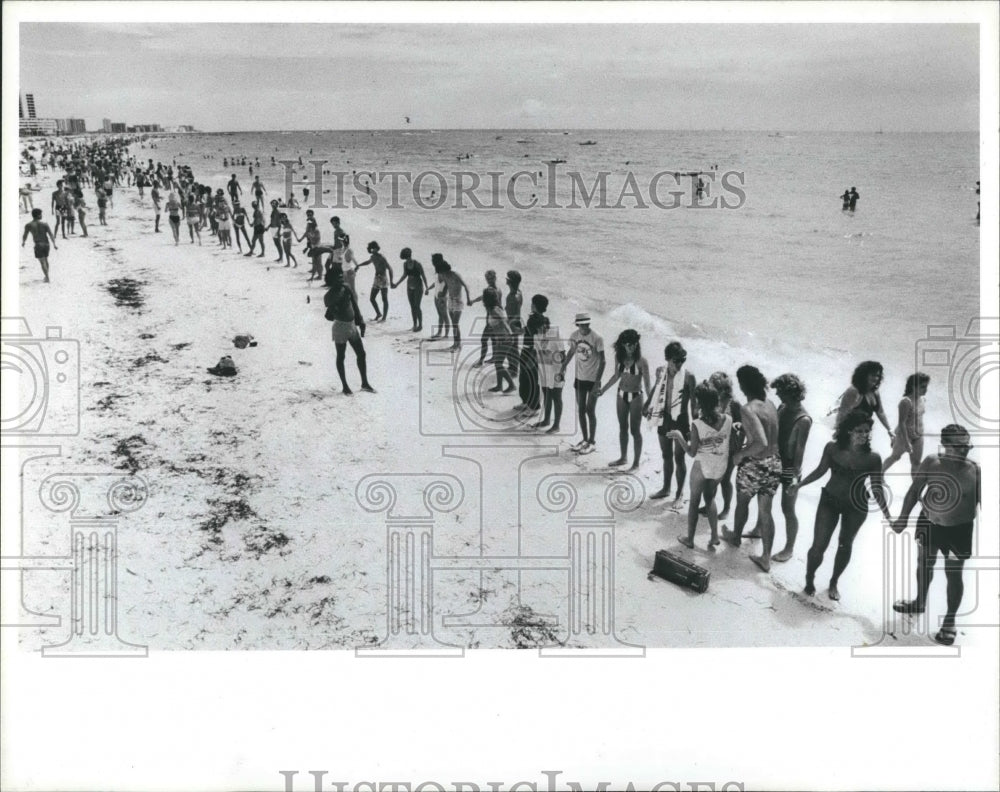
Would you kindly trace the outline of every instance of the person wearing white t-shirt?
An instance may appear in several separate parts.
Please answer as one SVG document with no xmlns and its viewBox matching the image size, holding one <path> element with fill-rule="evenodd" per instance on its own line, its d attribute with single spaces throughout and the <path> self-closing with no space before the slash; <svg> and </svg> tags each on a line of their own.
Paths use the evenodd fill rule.
<svg viewBox="0 0 1000 792">
<path fill-rule="evenodd" d="M 560 372 L 563 376 L 571 360 L 576 359 L 576 374 L 574 386 L 576 392 L 577 408 L 583 440 L 570 448 L 580 454 L 588 454 L 594 451 L 596 438 L 596 403 L 601 386 L 601 379 L 606 365 L 603 338 L 590 328 L 590 318 L 588 313 L 577 313 L 575 321 L 577 328 L 569 338 L 569 351 L 562 365 Z"/>
</svg>

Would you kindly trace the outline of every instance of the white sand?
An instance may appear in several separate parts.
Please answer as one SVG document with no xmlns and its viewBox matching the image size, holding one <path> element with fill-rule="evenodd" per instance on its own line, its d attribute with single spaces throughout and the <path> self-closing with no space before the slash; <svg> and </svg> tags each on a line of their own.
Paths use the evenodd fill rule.
<svg viewBox="0 0 1000 792">
<path fill-rule="evenodd" d="M 443 349 L 411 334 L 404 289 L 390 291 L 390 322 L 369 326 L 365 342 L 375 395 L 361 393 L 353 355 L 348 350 L 347 373 L 356 395 L 341 395 L 319 286 L 307 284 L 308 262 L 297 244 L 298 270 L 276 266 L 270 237 L 264 260 L 221 250 L 206 228 L 202 247 L 190 245 L 183 221 L 181 247 L 174 247 L 166 217 L 154 235 L 151 202 L 127 187 L 116 191 L 105 229 L 90 210 L 90 239 L 70 238 L 52 252 L 52 284 L 44 285 L 29 243 L 22 251 L 20 309 L 36 336 L 51 324 L 81 343 L 81 435 L 65 444 L 62 458 L 31 462 L 25 476 L 37 480 L 56 470 L 121 471 L 132 465 L 149 486 L 149 503 L 120 523 L 120 636 L 155 649 L 228 648 L 343 648 L 376 646 L 387 636 L 387 516 L 361 508 L 354 491 L 364 476 L 381 475 L 399 489 L 393 517 L 421 514 L 421 488 L 450 474 L 465 489 L 462 503 L 417 528 L 433 536 L 433 620 L 433 631 L 404 627 L 390 647 L 616 646 L 611 636 L 573 629 L 567 575 L 567 513 L 542 509 L 537 488 L 546 476 L 568 476 L 579 497 L 573 517 L 611 516 L 603 505 L 608 461 L 617 456 L 617 427 L 611 393 L 599 402 L 598 452 L 578 459 L 567 451 L 574 425 L 571 386 L 565 389 L 564 435 L 555 439 L 496 423 L 497 437 L 457 431 L 451 436 L 428 436 L 419 429 L 455 427 L 454 380 L 479 392 L 493 383 L 467 368 L 478 341 L 456 370 L 448 358 L 428 353 L 422 383 L 420 350 Z M 825 597 L 835 544 L 826 555 L 815 600 L 800 596 L 819 483 L 803 491 L 798 508 L 801 526 L 794 559 L 763 575 L 746 557 L 759 543 L 707 553 L 708 524 L 700 523 L 694 552 L 677 545 L 687 517 L 651 500 L 616 518 L 614 533 L 614 635 L 632 647 L 928 644 L 919 633 L 883 638 L 883 526 L 876 513 L 862 529 L 836 604 Z M 703 596 L 647 576 L 656 550 L 668 547 L 712 571 L 711 588 Z M 408 235 L 401 213 L 381 219 L 343 214 L 359 253 L 375 225 L 385 254 L 410 243 L 429 271 L 430 250 Z M 67 614 L 69 578 L 64 572 L 27 574 L 24 602 L 37 612 Z M 40 534 L 26 537 L 26 550 L 69 552 L 67 523 L 49 519 Z M 638 480 L 649 493 L 659 488 L 661 465 L 655 434 L 644 426 L 645 445 Z M 823 388 L 814 403 L 830 403 L 856 361 L 843 360 L 838 370 L 815 373 Z M 140 308 L 118 307 L 106 284 L 125 277 L 141 282 Z M 65 640 L 65 629 L 24 630 L 23 641 L 32 647 Z M 228 381 L 205 372 L 224 354 L 233 355 L 240 373 Z M 516 397 L 484 393 L 482 414 L 499 413 L 517 404 Z M 817 459 L 830 429 L 819 419 L 810 440 L 806 469 Z M 461 559 L 516 557 L 549 558 L 549 562 L 498 561 L 484 571 Z M 465 259 L 463 269 L 475 293 L 480 272 L 497 263 Z M 551 294 L 553 320 L 567 326 L 575 309 Z M 613 317 L 593 316 L 608 345 L 620 328 Z M 254 334 L 260 346 L 238 351 L 230 340 L 241 331 Z M 362 308 L 367 318 L 371 267 L 359 274 Z M 943 610 L 942 573 L 932 590 L 932 617 Z M 425 339 L 435 317 L 432 299 L 423 302 Z M 742 360 L 738 350 L 715 350 L 714 358 L 733 357 L 732 371 Z M 777 551 L 784 540 L 783 520 L 776 505 Z M 463 316 L 464 332 L 481 313 L 477 305 Z M 690 346 L 693 361 L 709 345 L 702 341 Z M 38 194 L 48 222 L 48 191 Z M 960 643 L 978 640 L 960 626 Z M 648 351 L 671 339 L 648 339 Z M 302 211 L 293 220 L 302 231 Z"/>
</svg>

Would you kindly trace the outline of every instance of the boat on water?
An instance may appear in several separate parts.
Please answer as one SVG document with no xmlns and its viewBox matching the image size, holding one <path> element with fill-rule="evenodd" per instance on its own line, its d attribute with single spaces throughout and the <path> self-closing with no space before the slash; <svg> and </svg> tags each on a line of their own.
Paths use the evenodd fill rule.
<svg viewBox="0 0 1000 792">
<path fill-rule="evenodd" d="M 597 145 L 597 142 L 593 140 L 586 140 L 588 141 L 579 142 L 578 145 L 585 146 Z"/>
<path fill-rule="evenodd" d="M 568 162 L 566 161 L 568 160 L 559 158 L 560 159 L 555 159 L 545 161 L 549 164 L 562 164 Z"/>
</svg>

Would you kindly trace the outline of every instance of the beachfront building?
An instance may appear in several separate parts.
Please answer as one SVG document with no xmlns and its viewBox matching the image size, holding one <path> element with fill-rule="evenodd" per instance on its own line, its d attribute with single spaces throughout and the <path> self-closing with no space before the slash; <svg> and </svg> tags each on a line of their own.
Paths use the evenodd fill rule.
<svg viewBox="0 0 1000 792">
<path fill-rule="evenodd" d="M 27 114 L 28 119 L 36 119 L 36 114 L 34 98 L 33 94 L 25 94 L 26 105 L 27 109 L 28 116 Z"/>
<path fill-rule="evenodd" d="M 102 131 L 109 134 L 112 130 L 111 129 L 112 121 L 108 118 L 102 118 Z"/>
<path fill-rule="evenodd" d="M 68 118 L 63 119 L 55 119 L 58 134 L 82 134 L 86 132 L 86 124 L 84 119 Z"/>
<path fill-rule="evenodd" d="M 51 135 L 58 134 L 57 123 L 55 119 L 23 118 L 19 120 L 19 136 Z"/>
</svg>

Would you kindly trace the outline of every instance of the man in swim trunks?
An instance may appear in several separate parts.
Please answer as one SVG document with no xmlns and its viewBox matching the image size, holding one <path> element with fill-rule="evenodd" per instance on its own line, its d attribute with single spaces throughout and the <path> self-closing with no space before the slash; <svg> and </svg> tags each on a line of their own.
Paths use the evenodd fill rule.
<svg viewBox="0 0 1000 792">
<path fill-rule="evenodd" d="M 962 578 L 964 561 L 972 556 L 973 529 L 981 499 L 981 468 L 967 457 L 972 447 L 968 431 L 960 425 L 951 424 L 942 428 L 940 453 L 923 460 L 904 498 L 899 517 L 890 524 L 897 534 L 905 530 L 912 510 L 923 495 L 921 513 L 917 520 L 915 536 L 919 544 L 917 572 L 917 598 L 911 601 L 900 600 L 894 604 L 894 610 L 904 613 L 923 613 L 938 553 L 942 552 L 947 583 L 947 611 L 933 640 L 944 645 L 952 645 L 956 639 L 955 617 L 965 590 Z"/>
<path fill-rule="evenodd" d="M 806 391 L 804 383 L 794 374 L 788 373 L 780 376 L 771 382 L 771 386 L 782 403 L 777 412 L 778 418 L 778 447 L 782 465 L 781 480 L 781 507 L 785 519 L 786 541 L 784 549 L 772 556 L 772 561 L 783 562 L 789 560 L 793 552 L 799 526 L 795 509 L 798 493 L 797 487 L 791 486 L 801 480 L 801 470 L 805 447 L 813 421 L 801 404 Z M 753 532 L 746 534 L 746 538 L 761 538 L 759 519 Z"/>
<path fill-rule="evenodd" d="M 51 238 L 52 248 L 57 249 L 56 238 L 48 224 L 41 221 L 43 211 L 37 208 L 32 210 L 32 220 L 25 225 L 22 243 L 22 248 L 29 234 L 34 238 L 34 255 L 39 260 L 44 276 L 44 282 L 50 282 L 48 257 L 49 251 L 49 242 Z"/>
<path fill-rule="evenodd" d="M 227 184 L 228 191 L 232 203 L 235 204 L 239 203 L 239 197 L 242 193 L 242 190 L 235 173 L 231 174 L 231 178 Z"/>
<path fill-rule="evenodd" d="M 782 464 L 778 451 L 778 419 L 776 407 L 766 399 L 767 380 L 755 366 L 743 365 L 737 371 L 737 380 L 748 402 L 741 408 L 742 427 L 748 443 L 734 454 L 734 461 L 737 466 L 737 501 L 734 530 L 723 529 L 723 538 L 734 547 L 739 547 L 747 520 L 750 501 L 756 496 L 760 523 L 760 530 L 763 547 L 761 556 L 751 555 L 751 559 L 764 571 L 769 571 L 774 534 L 772 511 L 773 498 L 780 482 Z"/>
</svg>

